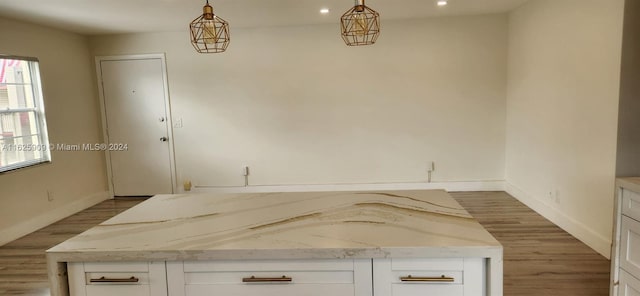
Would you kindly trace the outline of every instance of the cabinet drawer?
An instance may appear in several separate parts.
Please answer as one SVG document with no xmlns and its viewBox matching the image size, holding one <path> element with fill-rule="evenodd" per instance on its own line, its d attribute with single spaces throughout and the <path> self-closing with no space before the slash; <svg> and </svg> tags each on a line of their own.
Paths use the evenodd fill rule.
<svg viewBox="0 0 640 296">
<path fill-rule="evenodd" d="M 621 270 L 619 275 L 620 279 L 618 292 L 618 296 L 640 296 L 640 281 L 623 270 Z"/>
<path fill-rule="evenodd" d="M 623 200 L 622 209 L 622 214 L 632 218 L 640 222 L 640 194 L 623 188 L 622 196 L 623 195 L 622 202 Z"/>
<path fill-rule="evenodd" d="M 357 296 L 372 295 L 371 268 L 371 259 L 363 260 L 276 260 L 225 261 L 191 262 L 168 262 L 169 292 L 171 296 L 210 296 L 221 295 L 226 296 L 261 295 L 296 296 L 300 295 L 319 296 L 329 295 L 346 296 Z"/>
<path fill-rule="evenodd" d="M 166 274 L 164 261 L 154 263 L 68 263 L 69 282 L 70 296 L 104 296 L 108 295 L 129 296 L 153 296 L 157 295 L 166 296 Z"/>
<path fill-rule="evenodd" d="M 484 296 L 485 286 L 484 258 L 445 258 L 443 259 L 374 259 L 373 267 L 376 296 L 406 296 L 429 295 L 456 296 Z"/>
<path fill-rule="evenodd" d="M 620 251 L 620 266 L 627 271 L 632 274 L 640 275 L 640 222 L 623 216 L 621 226 Z"/>
</svg>

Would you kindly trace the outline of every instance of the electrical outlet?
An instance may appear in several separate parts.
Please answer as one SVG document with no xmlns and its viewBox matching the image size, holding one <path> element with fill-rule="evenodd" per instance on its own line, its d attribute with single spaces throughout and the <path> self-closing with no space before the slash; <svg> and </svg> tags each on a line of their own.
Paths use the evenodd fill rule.
<svg viewBox="0 0 640 296">
<path fill-rule="evenodd" d="M 427 168 L 427 172 L 431 172 L 435 171 L 435 165 L 434 161 L 427 161 L 427 165 L 426 163 Z"/>
<path fill-rule="evenodd" d="M 54 192 L 48 190 L 47 193 L 47 199 L 49 202 L 53 202 L 55 199 Z"/>
</svg>

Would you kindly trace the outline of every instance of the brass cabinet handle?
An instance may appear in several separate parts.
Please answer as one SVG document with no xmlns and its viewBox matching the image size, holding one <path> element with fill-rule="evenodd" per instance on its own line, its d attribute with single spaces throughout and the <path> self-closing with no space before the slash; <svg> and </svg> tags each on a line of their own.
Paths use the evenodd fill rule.
<svg viewBox="0 0 640 296">
<path fill-rule="evenodd" d="M 90 279 L 90 283 L 135 283 L 139 282 L 139 279 L 133 276 L 129 278 L 121 278 L 119 279 L 107 278 L 103 276 L 104 277 L 102 277 L 98 279 Z"/>
<path fill-rule="evenodd" d="M 244 278 L 243 277 L 242 282 L 249 283 L 269 282 L 291 282 L 292 278 L 290 277 L 283 276 L 278 278 L 277 277 L 273 278 L 258 278 L 254 276 L 252 276 L 248 278 Z"/>
<path fill-rule="evenodd" d="M 400 277 L 400 280 L 404 282 L 454 282 L 455 280 L 454 278 L 443 275 L 440 277 L 413 277 L 410 275 L 406 276 L 408 277 Z"/>
</svg>

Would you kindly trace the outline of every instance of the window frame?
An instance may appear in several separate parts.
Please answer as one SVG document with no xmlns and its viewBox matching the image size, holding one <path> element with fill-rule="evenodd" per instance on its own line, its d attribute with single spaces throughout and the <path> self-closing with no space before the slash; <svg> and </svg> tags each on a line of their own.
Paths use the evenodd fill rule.
<svg viewBox="0 0 640 296">
<path fill-rule="evenodd" d="M 6 59 L 19 60 L 28 63 L 28 67 L 30 72 L 31 86 L 34 108 L 27 108 L 1 109 L 0 114 L 16 114 L 33 112 L 36 125 L 37 133 L 35 134 L 40 142 L 37 146 L 39 152 L 42 152 L 42 157 L 31 160 L 23 160 L 13 164 L 0 166 L 0 174 L 11 172 L 22 169 L 52 162 L 51 147 L 48 136 L 48 131 L 46 117 L 42 83 L 40 71 L 40 63 L 38 58 L 12 55 L 6 55 L 0 54 L 0 59 Z M 7 85 L 12 85 L 7 83 L 1 83 Z M 7 148 L 1 146 L 0 149 Z"/>
</svg>

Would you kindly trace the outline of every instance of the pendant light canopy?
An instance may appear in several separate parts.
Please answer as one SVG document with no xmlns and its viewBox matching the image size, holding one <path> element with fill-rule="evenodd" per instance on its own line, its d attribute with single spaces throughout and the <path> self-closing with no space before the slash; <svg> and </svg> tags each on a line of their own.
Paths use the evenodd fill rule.
<svg viewBox="0 0 640 296">
<path fill-rule="evenodd" d="M 341 18 L 341 30 L 342 37 L 346 44 L 350 46 L 370 45 L 375 43 L 380 33 L 380 18 L 379 13 L 365 5 L 364 0 L 355 0 L 355 6 L 343 14 Z"/>
<path fill-rule="evenodd" d="M 190 23 L 191 42 L 198 53 L 217 53 L 224 52 L 227 48 L 230 41 L 229 30 L 229 26 L 228 22 L 217 16 L 213 12 L 213 8 L 207 0 L 206 4 L 203 8 L 203 14 Z"/>
</svg>

